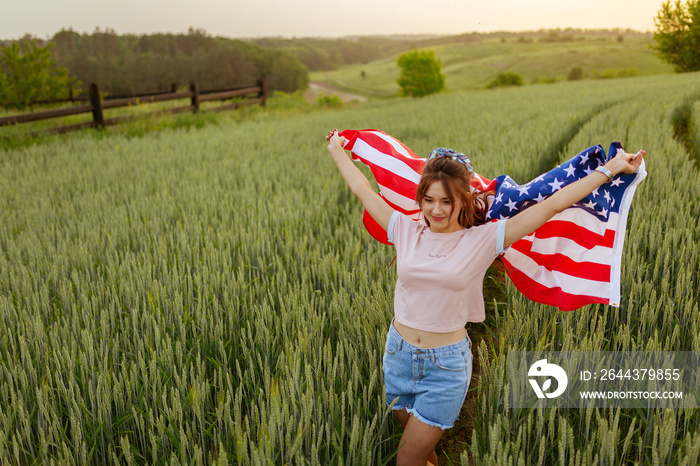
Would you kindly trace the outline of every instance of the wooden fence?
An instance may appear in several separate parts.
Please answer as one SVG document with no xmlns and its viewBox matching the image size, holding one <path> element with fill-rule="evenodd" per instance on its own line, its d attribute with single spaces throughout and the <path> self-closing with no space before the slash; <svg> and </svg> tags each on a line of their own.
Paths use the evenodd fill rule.
<svg viewBox="0 0 700 466">
<path fill-rule="evenodd" d="M 174 91 L 170 92 L 102 99 L 98 86 L 94 83 L 90 84 L 89 103 L 82 105 L 37 112 L 16 115 L 0 118 L 0 126 L 4 126 L 86 113 L 92 113 L 92 121 L 49 128 L 46 132 L 61 133 L 91 127 L 100 128 L 145 116 L 144 114 L 122 116 L 110 118 L 105 118 L 104 111 L 110 109 L 145 103 L 160 102 L 181 99 L 190 99 L 190 105 L 151 112 L 147 116 L 181 113 L 189 111 L 199 112 L 201 102 L 227 100 L 237 97 L 245 97 L 244 100 L 207 109 L 207 111 L 220 111 L 234 109 L 241 106 L 258 104 L 265 106 L 268 94 L 266 77 L 262 76 L 258 81 L 255 86 L 243 87 L 225 90 L 209 91 L 200 91 L 198 82 L 192 82 L 187 91 L 180 92 Z"/>
</svg>

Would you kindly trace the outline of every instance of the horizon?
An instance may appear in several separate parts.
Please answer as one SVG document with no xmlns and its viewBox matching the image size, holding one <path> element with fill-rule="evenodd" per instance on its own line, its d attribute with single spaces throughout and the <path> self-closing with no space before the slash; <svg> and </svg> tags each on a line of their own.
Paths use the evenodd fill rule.
<svg viewBox="0 0 700 466">
<path fill-rule="evenodd" d="M 262 0 L 252 3 L 233 0 L 204 0 L 196 4 L 182 0 L 123 0 L 117 10 L 103 8 L 92 0 L 66 0 L 59 4 L 53 0 L 28 0 L 18 1 L 0 0 L 0 30 L 4 40 L 15 40 L 30 35 L 39 39 L 48 40 L 61 30 L 72 30 L 83 35 L 109 30 L 121 35 L 184 34 L 191 28 L 204 31 L 211 36 L 235 39 L 284 38 L 336 38 L 378 36 L 448 36 L 474 33 L 487 34 L 502 32 L 522 33 L 556 29 L 617 30 L 651 33 L 655 30 L 654 20 L 664 0 L 533 0 L 526 5 L 518 0 L 493 0 L 487 4 L 473 0 L 463 0 L 455 4 L 448 0 L 436 0 L 428 4 L 420 0 L 385 0 L 373 3 L 366 0 L 336 0 L 330 4 L 321 0 L 301 0 L 292 4 L 284 0 Z"/>
<path fill-rule="evenodd" d="M 372 34 L 337 36 L 279 36 L 236 37 L 216 35 L 200 28 L 199 31 L 204 32 L 207 36 L 226 39 L 239 40 L 277 39 L 288 40 L 351 40 L 359 38 L 403 38 L 415 37 L 420 38 L 426 38 L 455 37 L 474 34 L 479 35 L 516 34 L 535 34 L 556 31 L 566 32 L 572 30 L 583 34 L 600 32 L 621 33 L 630 33 L 642 35 L 653 34 L 653 31 L 645 31 L 630 29 L 612 28 L 589 29 L 566 27 L 557 27 L 555 28 L 547 28 L 523 30 L 467 31 L 453 34 L 419 33 Z M 65 28 L 45 37 L 34 36 L 28 33 L 21 37 L 8 38 L 0 37 L 0 41 L 10 41 L 21 40 L 28 36 L 32 38 L 45 41 L 50 40 L 58 33 L 62 31 L 68 31 L 89 36 L 98 33 L 113 32 L 118 36 L 125 36 L 129 35 L 140 36 L 165 35 L 187 35 L 188 31 L 171 32 L 167 31 L 160 31 L 144 33 L 122 33 L 109 29 L 98 28 L 92 31 L 77 31 L 72 28 Z"/>
</svg>

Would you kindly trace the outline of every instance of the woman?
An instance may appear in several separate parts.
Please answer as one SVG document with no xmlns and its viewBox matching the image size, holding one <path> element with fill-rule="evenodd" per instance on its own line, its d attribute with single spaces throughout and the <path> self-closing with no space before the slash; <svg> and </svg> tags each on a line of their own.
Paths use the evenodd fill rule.
<svg viewBox="0 0 700 466">
<path fill-rule="evenodd" d="M 470 192 L 469 181 L 474 171 L 468 157 L 448 149 L 436 149 L 430 155 L 423 169 L 416 197 L 423 222 L 416 222 L 394 210 L 373 190 L 369 181 L 342 149 L 346 140 L 333 130 L 327 135 L 328 149 L 349 187 L 377 223 L 387 231 L 389 240 L 396 246 L 398 276 L 394 300 L 394 319 L 388 333 L 383 362 L 387 405 L 395 401 L 393 408 L 403 428 L 397 456 L 397 464 L 437 464 L 435 447 L 444 430 L 454 425 L 465 398 L 472 370 L 471 342 L 465 328 L 466 322 L 484 321 L 483 278 L 490 264 L 513 243 L 537 229 L 557 213 L 582 199 L 619 173 L 635 173 L 641 164 L 645 150 L 635 155 L 621 152 L 607 163 L 584 178 L 568 185 L 543 201 L 508 219 L 486 224 L 484 214 L 486 209 L 485 194 Z"/>
</svg>

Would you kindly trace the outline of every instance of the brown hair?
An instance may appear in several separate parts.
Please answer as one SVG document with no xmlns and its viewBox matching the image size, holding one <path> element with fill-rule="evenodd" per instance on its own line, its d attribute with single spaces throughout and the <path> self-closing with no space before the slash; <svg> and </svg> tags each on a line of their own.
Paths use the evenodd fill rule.
<svg viewBox="0 0 700 466">
<path fill-rule="evenodd" d="M 488 206 L 487 196 L 494 193 L 470 189 L 470 183 L 471 175 L 466 166 L 450 157 L 436 157 L 427 161 L 423 169 L 421 178 L 416 193 L 416 202 L 420 205 L 429 187 L 436 181 L 440 181 L 445 192 L 453 205 L 456 197 L 461 200 L 463 206 L 458 218 L 459 224 L 464 228 L 486 223 L 486 214 Z M 429 219 L 425 220 L 429 226 Z"/>
</svg>

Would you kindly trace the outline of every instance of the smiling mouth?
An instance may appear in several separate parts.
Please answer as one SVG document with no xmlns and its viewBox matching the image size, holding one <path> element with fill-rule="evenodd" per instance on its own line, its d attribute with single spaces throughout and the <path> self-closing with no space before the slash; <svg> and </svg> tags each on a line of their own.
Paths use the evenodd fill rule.
<svg viewBox="0 0 700 466">
<path fill-rule="evenodd" d="M 445 219 L 445 217 L 436 217 L 432 216 L 432 220 L 436 222 L 439 222 Z"/>
</svg>

